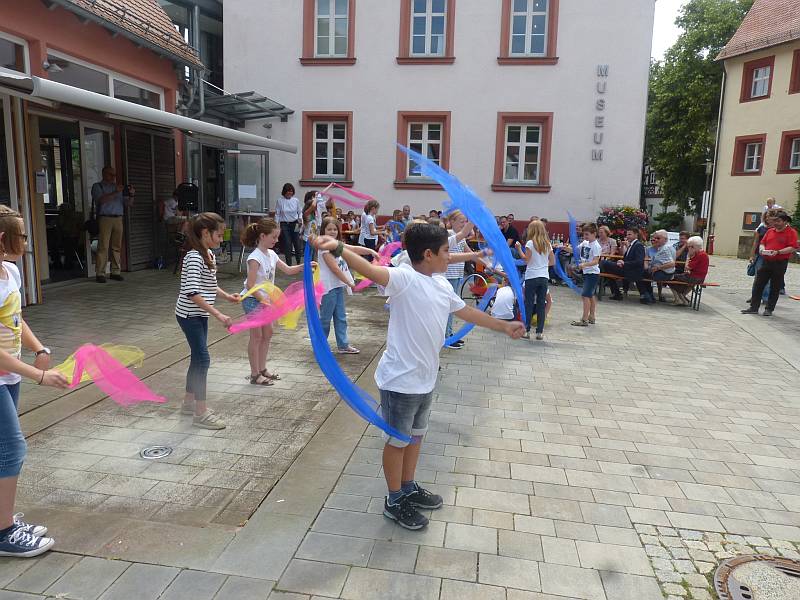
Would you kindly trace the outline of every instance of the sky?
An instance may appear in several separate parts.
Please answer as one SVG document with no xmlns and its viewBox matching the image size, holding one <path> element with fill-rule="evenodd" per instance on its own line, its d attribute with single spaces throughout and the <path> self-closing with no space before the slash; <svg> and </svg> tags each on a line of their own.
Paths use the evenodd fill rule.
<svg viewBox="0 0 800 600">
<path fill-rule="evenodd" d="M 677 17 L 679 9 L 686 0 L 657 0 L 655 7 L 655 17 L 652 52 L 651 56 L 658 60 L 662 59 L 665 52 L 677 39 L 681 30 L 674 25 L 675 18 Z"/>
</svg>

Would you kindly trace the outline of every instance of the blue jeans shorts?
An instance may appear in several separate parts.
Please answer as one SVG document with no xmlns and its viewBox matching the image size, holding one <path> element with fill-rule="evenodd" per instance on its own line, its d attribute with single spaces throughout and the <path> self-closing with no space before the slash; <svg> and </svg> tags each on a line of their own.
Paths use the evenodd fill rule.
<svg viewBox="0 0 800 600">
<path fill-rule="evenodd" d="M 589 298 L 593 297 L 599 280 L 599 274 L 595 273 L 591 273 L 587 274 L 583 274 L 583 287 L 582 291 L 581 296 Z"/>
<path fill-rule="evenodd" d="M 381 412 L 383 419 L 396 430 L 409 436 L 422 436 L 427 432 L 432 400 L 432 392 L 425 394 L 407 394 L 385 390 L 380 390 Z M 400 448 L 406 447 L 409 443 L 384 434 L 384 439 L 388 445 Z"/>
<path fill-rule="evenodd" d="M 259 309 L 262 305 L 259 300 L 252 296 L 246 298 L 242 301 L 242 305 L 245 315 L 251 313 Z"/>
<path fill-rule="evenodd" d="M 25 438 L 22 432 L 17 414 L 20 384 L 0 384 L 0 478 L 15 477 L 19 475 L 27 449 Z"/>
</svg>

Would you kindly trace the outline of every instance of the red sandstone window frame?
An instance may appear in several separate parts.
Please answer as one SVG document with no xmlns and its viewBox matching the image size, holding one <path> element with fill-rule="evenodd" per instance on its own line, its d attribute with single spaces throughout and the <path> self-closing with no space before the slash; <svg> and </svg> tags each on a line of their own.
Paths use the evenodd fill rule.
<svg viewBox="0 0 800 600">
<path fill-rule="evenodd" d="M 800 130 L 782 131 L 778 167 L 776 173 L 781 174 L 789 174 L 800 175 L 800 165 L 794 168 L 790 167 L 793 145 L 796 140 L 800 140 Z"/>
<path fill-rule="evenodd" d="M 789 94 L 800 93 L 800 49 L 796 49 L 793 54 L 791 76 L 789 90 Z"/>
<path fill-rule="evenodd" d="M 352 175 L 353 123 L 353 111 L 303 111 L 302 116 L 302 161 L 300 186 L 307 187 L 316 187 L 333 182 L 343 186 L 349 187 L 353 186 Z M 345 153 L 345 174 L 343 178 L 319 177 L 314 177 L 314 126 L 316 122 L 342 122 L 346 124 Z"/>
<path fill-rule="evenodd" d="M 440 123 L 442 127 L 441 136 L 440 165 L 444 170 L 449 170 L 451 123 L 451 111 L 397 111 L 397 142 L 407 147 L 409 143 L 409 123 Z M 398 148 L 396 156 L 396 170 L 394 187 L 398 189 L 441 189 L 440 185 L 433 181 L 428 181 L 423 178 L 414 177 L 408 178 L 408 156 Z"/>
<path fill-rule="evenodd" d="M 356 64 L 355 49 L 355 18 L 356 0 L 348 0 L 348 28 L 347 51 L 346 56 L 322 57 L 316 56 L 315 50 L 316 44 L 315 28 L 316 16 L 316 0 L 303 0 L 303 22 L 302 55 L 299 62 L 305 66 L 348 66 Z"/>
<path fill-rule="evenodd" d="M 731 171 L 731 176 L 762 176 L 766 154 L 767 133 L 743 136 L 736 136 L 734 144 L 734 150 L 733 161 Z M 746 150 L 747 144 L 760 143 L 761 145 L 760 163 L 758 171 L 745 171 L 744 168 Z"/>
<path fill-rule="evenodd" d="M 510 53 L 512 0 L 502 0 L 501 17 L 500 51 L 497 59 L 498 65 L 554 65 L 558 63 L 557 49 L 558 17 L 560 0 L 548 0 L 548 6 L 546 43 L 545 54 L 541 56 L 515 56 Z"/>
<path fill-rule="evenodd" d="M 399 48 L 396 60 L 399 65 L 414 64 L 453 64 L 455 60 L 454 49 L 454 43 L 456 0 L 446 0 L 445 31 L 445 51 L 443 56 L 424 56 L 411 54 L 411 27 L 413 0 L 400 0 L 400 9 Z"/>
<path fill-rule="evenodd" d="M 742 80 L 740 94 L 740 103 L 763 100 L 770 98 L 772 90 L 775 68 L 774 64 L 775 60 L 775 56 L 774 55 L 751 61 L 745 62 L 742 68 Z M 770 67 L 769 77 L 767 91 L 766 95 L 753 97 L 752 90 L 753 79 L 755 70 L 766 66 Z"/>
<path fill-rule="evenodd" d="M 553 112 L 499 112 L 497 119 L 496 144 L 495 153 L 494 178 L 491 189 L 496 192 L 548 193 L 551 189 L 550 180 L 550 171 L 553 123 Z M 504 180 L 505 164 L 506 126 L 510 124 L 539 125 L 541 129 L 539 147 L 539 180 L 537 184 L 509 183 Z"/>
</svg>

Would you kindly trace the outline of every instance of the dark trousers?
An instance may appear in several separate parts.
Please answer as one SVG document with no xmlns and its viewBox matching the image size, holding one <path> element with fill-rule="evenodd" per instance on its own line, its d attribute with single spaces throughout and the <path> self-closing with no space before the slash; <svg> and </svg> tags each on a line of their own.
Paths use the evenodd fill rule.
<svg viewBox="0 0 800 600">
<path fill-rule="evenodd" d="M 750 301 L 751 309 L 757 310 L 760 305 L 763 292 L 769 282 L 770 287 L 769 294 L 766 305 L 766 309 L 770 310 L 774 310 L 778 300 L 780 291 L 784 284 L 784 276 L 788 266 L 788 260 L 764 260 L 762 266 L 758 269 L 752 292 L 752 296 Z"/>
<path fill-rule="evenodd" d="M 624 269 L 618 266 L 615 261 L 605 260 L 600 263 L 601 272 L 615 275 L 621 277 L 625 277 Z M 651 286 L 647 283 L 640 280 L 634 280 L 635 283 L 639 292 L 642 297 L 648 297 L 652 296 Z M 608 283 L 614 296 L 620 296 L 619 281 L 614 279 L 609 279 Z"/>
<path fill-rule="evenodd" d="M 203 403 L 206 399 L 207 375 L 210 365 L 210 356 L 207 345 L 208 323 L 208 317 L 191 317 L 185 318 L 177 316 L 177 321 L 185 335 L 190 348 L 191 357 L 186 379 L 186 392 L 194 394 L 195 400 Z"/>
<path fill-rule="evenodd" d="M 291 254 L 294 254 L 297 264 L 301 264 L 303 251 L 302 242 L 300 233 L 296 231 L 296 222 L 280 222 L 281 236 L 281 241 L 284 252 L 286 265 L 292 266 Z"/>
<path fill-rule="evenodd" d="M 526 279 L 524 289 L 526 314 L 525 319 L 526 330 L 530 331 L 532 318 L 534 311 L 534 307 L 537 316 L 536 333 L 542 333 L 544 328 L 546 311 L 546 298 L 548 286 L 548 279 L 544 277 L 538 277 L 536 278 Z"/>
<path fill-rule="evenodd" d="M 369 239 L 365 238 L 363 245 L 368 248 L 374 250 L 377 248 L 377 244 L 378 240 L 376 239 Z M 369 255 L 364 257 L 367 261 L 372 262 L 373 260 L 373 255 Z"/>
</svg>

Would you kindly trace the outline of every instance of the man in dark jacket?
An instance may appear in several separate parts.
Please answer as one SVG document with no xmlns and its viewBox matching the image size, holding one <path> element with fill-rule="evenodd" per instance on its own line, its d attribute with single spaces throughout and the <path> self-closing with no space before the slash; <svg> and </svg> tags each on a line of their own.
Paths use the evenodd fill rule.
<svg viewBox="0 0 800 600">
<path fill-rule="evenodd" d="M 625 281 L 635 281 L 643 300 L 649 297 L 649 285 L 642 281 L 645 276 L 644 266 L 645 252 L 644 246 L 639 239 L 639 233 L 637 228 L 630 228 L 626 230 L 627 248 L 622 260 L 603 260 L 600 265 L 602 272 L 623 277 Z M 619 290 L 618 280 L 610 279 L 609 284 L 612 290 L 611 300 L 623 300 Z"/>
</svg>

